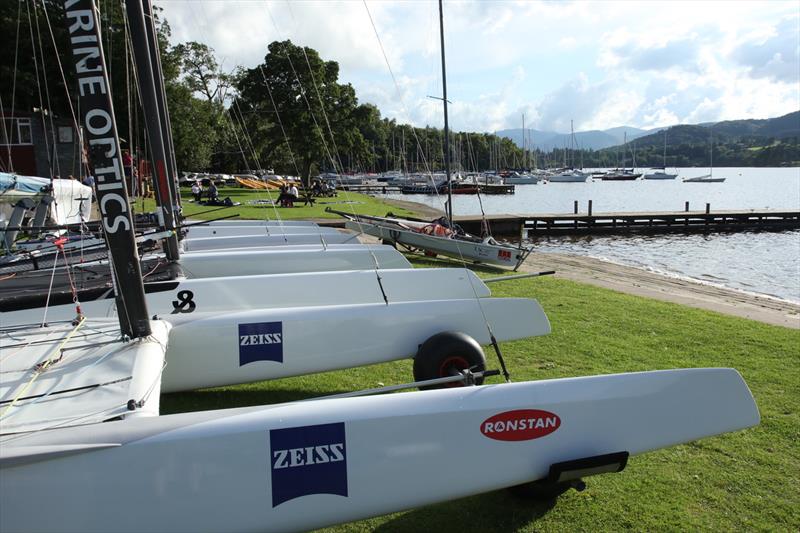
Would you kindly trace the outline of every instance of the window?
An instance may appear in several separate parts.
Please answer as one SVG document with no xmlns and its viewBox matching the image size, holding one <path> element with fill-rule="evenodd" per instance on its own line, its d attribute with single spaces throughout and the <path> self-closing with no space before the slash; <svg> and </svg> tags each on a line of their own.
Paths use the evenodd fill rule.
<svg viewBox="0 0 800 533">
<path fill-rule="evenodd" d="M 31 120 L 28 118 L 4 118 L 0 123 L 0 145 L 28 145 L 32 144 Z"/>
<path fill-rule="evenodd" d="M 18 144 L 32 144 L 31 122 L 30 119 L 17 119 L 18 133 Z"/>
<path fill-rule="evenodd" d="M 73 143 L 73 130 L 71 126 L 58 126 L 58 143 Z"/>
</svg>

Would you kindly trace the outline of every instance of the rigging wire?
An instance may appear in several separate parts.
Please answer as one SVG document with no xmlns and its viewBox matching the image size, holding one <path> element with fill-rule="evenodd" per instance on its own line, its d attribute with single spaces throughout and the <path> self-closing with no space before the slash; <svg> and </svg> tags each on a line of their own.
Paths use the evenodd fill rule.
<svg viewBox="0 0 800 533">
<path fill-rule="evenodd" d="M 15 105 L 16 87 L 18 68 L 18 57 L 20 37 L 21 6 L 23 2 L 18 2 L 17 18 L 15 34 L 14 65 L 14 72 L 12 82 L 12 91 L 10 112 L 11 120 L 11 125 L 15 124 Z M 8 161 L 9 171 L 13 172 L 14 170 L 10 143 L 7 148 L 8 150 Z M 19 131 L 17 128 L 17 137 L 19 143 Z M 4 109 L 2 105 L 0 105 L 0 109 Z M 13 129 L 12 131 L 12 140 L 13 138 Z M 3 120 L 4 126 L 5 124 L 5 120 Z"/>
<path fill-rule="evenodd" d="M 32 55 L 35 71 L 36 82 L 39 101 L 39 109 L 41 116 L 42 124 L 44 133 L 43 138 L 45 143 L 50 179 L 52 180 L 54 174 L 54 170 L 51 158 L 50 147 L 47 137 L 45 111 L 42 95 L 39 73 L 39 66 L 36 52 L 35 41 L 33 34 L 33 25 L 30 14 L 30 6 L 26 1 L 26 8 L 31 41 L 32 45 Z"/>
</svg>

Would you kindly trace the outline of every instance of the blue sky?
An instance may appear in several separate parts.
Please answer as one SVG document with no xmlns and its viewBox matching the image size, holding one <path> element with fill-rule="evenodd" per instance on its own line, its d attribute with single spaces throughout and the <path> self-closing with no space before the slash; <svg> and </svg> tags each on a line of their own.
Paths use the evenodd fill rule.
<svg viewBox="0 0 800 533">
<path fill-rule="evenodd" d="M 800 109 L 800 2 L 779 0 L 757 1 L 641 1 L 444 1 L 451 126 L 462 131 L 489 131 L 520 127 L 524 112 L 527 127 L 566 132 L 574 119 L 576 130 L 601 129 L 624 125 L 644 128 L 741 118 L 768 118 Z M 240 66 L 251 67 L 262 61 L 269 41 L 283 38 L 318 50 L 323 58 L 340 62 L 340 81 L 353 84 L 361 101 L 377 104 L 383 115 L 417 125 L 442 126 L 441 104 L 427 95 L 442 95 L 439 56 L 438 11 L 436 0 L 360 1 L 157 0 L 172 28 L 174 43 L 195 40 L 213 46 L 227 71 Z"/>
</svg>

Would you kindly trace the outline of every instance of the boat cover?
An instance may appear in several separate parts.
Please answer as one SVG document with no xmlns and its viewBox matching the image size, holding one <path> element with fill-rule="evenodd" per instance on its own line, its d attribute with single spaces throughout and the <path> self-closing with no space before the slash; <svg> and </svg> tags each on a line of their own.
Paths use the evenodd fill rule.
<svg viewBox="0 0 800 533">
<path fill-rule="evenodd" d="M 76 326 L 66 322 L 46 327 L 6 328 L 0 331 L 0 364 L 3 370 L 0 376 L 0 435 L 23 433 L 51 428 L 91 424 L 120 417 L 158 415 L 161 375 L 170 325 L 161 321 L 151 321 L 153 333 L 149 338 L 122 341 L 118 321 L 114 319 L 91 320 Z"/>
</svg>

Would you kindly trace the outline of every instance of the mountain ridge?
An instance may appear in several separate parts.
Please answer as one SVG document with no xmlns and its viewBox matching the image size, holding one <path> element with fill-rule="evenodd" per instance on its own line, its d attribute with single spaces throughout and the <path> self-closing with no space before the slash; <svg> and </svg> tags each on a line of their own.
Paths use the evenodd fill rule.
<svg viewBox="0 0 800 533">
<path fill-rule="evenodd" d="M 762 119 L 744 119 L 695 124 L 680 124 L 664 127 L 646 129 L 624 126 L 620 126 L 603 130 L 594 130 L 575 132 L 576 149 L 599 150 L 621 145 L 627 135 L 628 142 L 636 140 L 638 146 L 663 145 L 664 140 L 661 132 L 668 130 L 668 144 L 674 144 L 669 139 L 670 131 L 682 132 L 680 142 L 700 142 L 700 136 L 708 136 L 707 130 L 711 126 L 715 138 L 723 139 L 746 138 L 761 138 L 774 137 L 780 139 L 789 137 L 800 136 L 800 110 L 777 117 Z M 572 146 L 571 134 L 525 128 L 530 137 L 527 146 L 547 152 Z M 522 147 L 522 128 L 496 131 L 497 135 L 512 140 L 517 146 Z"/>
</svg>

